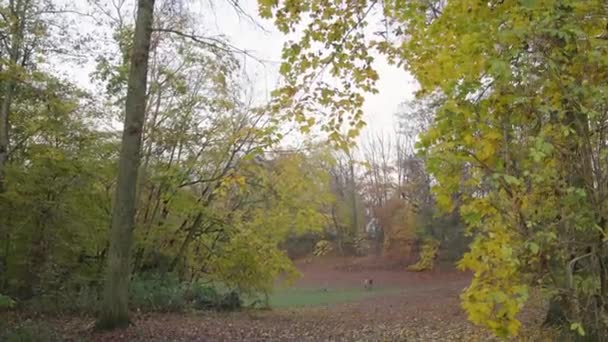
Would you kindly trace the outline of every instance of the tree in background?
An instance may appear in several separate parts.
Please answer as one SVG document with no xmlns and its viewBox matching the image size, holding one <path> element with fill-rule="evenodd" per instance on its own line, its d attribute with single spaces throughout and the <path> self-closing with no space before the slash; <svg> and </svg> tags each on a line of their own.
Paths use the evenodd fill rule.
<svg viewBox="0 0 608 342">
<path fill-rule="evenodd" d="M 97 233 L 103 229 L 95 224 L 105 219 L 104 211 L 89 205 L 91 200 L 106 205 L 104 192 L 98 183 L 107 177 L 107 137 L 90 129 L 90 120 L 95 116 L 91 99 L 84 92 L 41 67 L 50 59 L 67 56 L 62 48 L 50 50 L 49 45 L 60 44 L 59 39 L 69 31 L 63 17 L 57 15 L 58 8 L 51 1 L 14 1 L 0 2 L 0 13 L 5 20 L 0 28 L 0 78 L 2 110 L 0 122 L 0 175 L 2 186 L 0 193 L 0 289 L 27 298 L 42 293 L 41 288 L 55 288 L 68 277 L 80 255 L 89 255 L 84 251 L 97 243 Z M 70 39 L 61 40 L 61 47 L 68 49 L 81 38 L 73 34 Z M 75 228 L 93 223 L 97 228 L 89 232 L 87 241 L 79 240 L 88 235 Z M 86 193 L 82 187 L 90 189 Z"/>
<path fill-rule="evenodd" d="M 394 191 L 398 186 L 395 179 L 394 151 L 395 143 L 390 138 L 385 136 L 383 132 L 373 136 L 369 136 L 362 148 L 362 157 L 366 164 L 367 168 L 364 181 L 365 185 L 364 192 L 371 205 L 375 207 L 380 207 L 386 204 Z"/>
<path fill-rule="evenodd" d="M 427 170 L 427 158 L 418 154 L 415 146 L 420 135 L 429 129 L 436 115 L 436 111 L 442 102 L 442 97 L 436 93 L 426 97 L 403 103 L 396 114 L 396 119 L 399 124 L 397 132 L 397 166 L 401 193 L 405 200 L 414 206 L 416 214 L 416 228 L 419 242 L 432 241 L 428 243 L 434 246 L 435 242 L 439 242 L 441 252 L 439 256 L 445 260 L 458 260 L 467 250 L 467 246 L 470 242 L 465 233 L 459 213 L 459 202 L 456 193 L 454 206 L 450 211 L 442 213 L 437 206 L 437 202 L 431 186 L 436 182 Z"/>
<path fill-rule="evenodd" d="M 332 206 L 329 214 L 331 218 L 331 225 L 330 234 L 335 238 L 338 252 L 343 255 L 352 255 L 358 253 L 360 238 L 363 231 L 364 221 L 360 184 L 356 172 L 358 168 L 357 163 L 352 153 L 347 153 L 339 151 L 332 152 L 334 162 L 330 165 L 331 183 L 331 189 L 336 199 Z"/>
</svg>

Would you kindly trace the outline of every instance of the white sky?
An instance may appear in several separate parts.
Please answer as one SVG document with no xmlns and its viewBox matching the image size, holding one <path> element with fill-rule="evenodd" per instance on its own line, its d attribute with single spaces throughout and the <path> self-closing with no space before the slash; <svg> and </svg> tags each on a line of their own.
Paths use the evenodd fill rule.
<svg viewBox="0 0 608 342">
<path fill-rule="evenodd" d="M 264 59 L 280 62 L 281 50 L 285 37 L 275 29 L 271 21 L 261 19 L 257 14 L 257 0 L 241 0 L 240 3 L 243 9 L 262 25 L 269 32 L 265 32 L 252 23 L 246 18 L 240 18 L 225 0 L 214 4 L 215 14 L 208 17 L 205 26 L 223 33 L 237 46 L 250 51 Z M 414 78 L 404 70 L 389 65 L 383 57 L 377 56 L 375 65 L 380 77 L 378 84 L 379 94 L 367 94 L 364 109 L 364 119 L 367 125 L 359 138 L 359 142 L 364 142 L 369 135 L 382 132 L 386 135 L 392 135 L 395 129 L 394 115 L 400 103 L 404 101 L 413 99 L 417 84 Z M 256 83 L 258 89 L 263 89 L 262 96 L 276 84 L 278 79 L 278 63 L 263 67 L 253 61 L 247 65 L 248 74 Z M 203 7 L 208 11 L 212 11 L 208 5 Z"/>
<path fill-rule="evenodd" d="M 262 25 L 264 30 L 254 24 L 247 18 L 237 15 L 236 11 L 230 6 L 227 0 L 197 0 L 199 5 L 194 11 L 200 12 L 195 16 L 201 23 L 199 34 L 208 35 L 215 35 L 224 34 L 235 46 L 248 51 L 261 59 L 269 61 L 263 65 L 250 58 L 246 60 L 244 71 L 246 75 L 254 85 L 255 95 L 260 100 L 268 99 L 270 91 L 277 85 L 279 78 L 278 69 L 281 58 L 281 48 L 286 38 L 275 29 L 272 22 L 260 18 L 257 14 L 257 0 L 240 0 L 239 4 L 257 23 Z M 417 85 L 413 77 L 403 70 L 389 65 L 382 56 L 378 56 L 374 65 L 380 76 L 378 83 L 379 94 L 367 94 L 364 109 L 364 119 L 367 125 L 359 138 L 360 143 L 364 142 L 371 135 L 381 133 L 392 136 L 395 130 L 396 123 L 394 119 L 394 115 L 400 103 L 413 98 Z M 88 76 L 93 69 L 93 64 L 76 67 L 64 65 L 64 71 L 68 76 L 82 85 L 90 85 Z M 111 8 L 112 0 L 103 0 L 107 4 Z M 59 0 L 74 5 L 78 4 L 65 0 Z M 99 43 L 104 45 L 104 39 L 100 37 Z"/>
</svg>

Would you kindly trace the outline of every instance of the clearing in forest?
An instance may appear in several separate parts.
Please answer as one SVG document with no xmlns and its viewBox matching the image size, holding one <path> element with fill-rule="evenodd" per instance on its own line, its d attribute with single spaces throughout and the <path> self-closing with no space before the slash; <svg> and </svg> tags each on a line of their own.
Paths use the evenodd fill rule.
<svg viewBox="0 0 608 342">
<path fill-rule="evenodd" d="M 61 339 L 95 341 L 487 341 L 492 340 L 487 333 L 469 323 L 460 307 L 459 294 L 471 279 L 469 275 L 455 270 L 448 265 L 426 272 L 415 273 L 392 267 L 383 267 L 371 258 L 344 258 L 296 263 L 303 276 L 291 287 L 279 289 L 271 296 L 270 301 L 273 308 L 269 310 L 245 310 L 231 313 L 197 312 L 137 315 L 132 326 L 127 329 L 101 333 L 91 331 L 93 318 L 56 318 L 47 320 L 47 324 L 60 328 L 58 335 Z M 522 340 L 538 340 L 525 331 L 536 331 L 543 318 L 537 311 L 528 309 L 523 315 L 527 326 L 522 335 Z M 362 282 L 365 278 L 374 279 L 374 288 L 370 291 L 364 289 Z"/>
</svg>

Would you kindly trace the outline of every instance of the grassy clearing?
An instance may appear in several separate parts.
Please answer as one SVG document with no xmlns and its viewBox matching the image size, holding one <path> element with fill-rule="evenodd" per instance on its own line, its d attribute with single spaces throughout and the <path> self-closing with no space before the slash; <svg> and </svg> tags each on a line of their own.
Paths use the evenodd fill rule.
<svg viewBox="0 0 608 342">
<path fill-rule="evenodd" d="M 392 288 L 376 289 L 369 291 L 359 288 L 329 288 L 325 289 L 311 288 L 282 288 L 276 290 L 270 297 L 270 306 L 273 308 L 281 308 L 302 307 L 317 306 L 356 301 L 384 294 L 397 293 L 399 289 Z"/>
</svg>

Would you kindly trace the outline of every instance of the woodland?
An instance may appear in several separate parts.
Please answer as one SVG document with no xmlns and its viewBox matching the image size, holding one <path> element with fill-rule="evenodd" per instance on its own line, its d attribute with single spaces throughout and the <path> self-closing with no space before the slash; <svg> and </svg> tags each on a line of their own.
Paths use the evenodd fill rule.
<svg viewBox="0 0 608 342">
<path fill-rule="evenodd" d="M 608 341 L 608 23 L 608 3 L 604 0 L 159 0 L 0 0 L 0 339 L 10 341 L 100 340 L 350 340 L 354 341 L 383 340 L 544 340 L 531 331 L 542 332 L 545 340 Z M 248 65 L 269 63 L 223 35 L 207 34 L 200 16 L 212 18 L 220 1 L 251 26 L 270 26 L 284 38 L 276 85 L 261 99 L 254 83 L 245 76 Z M 410 74 L 418 82 L 414 100 L 404 100 L 393 115 L 393 132 L 366 131 L 365 98 L 380 91 L 379 59 Z M 303 289 L 285 294 L 285 286 L 318 286 L 314 296 L 324 308 L 281 311 L 281 301 L 311 300 Z M 338 287 L 340 279 L 359 284 L 362 293 Z M 348 305 L 328 301 L 350 296 L 361 296 Z M 330 271 L 333 260 L 348 260 Z"/>
</svg>

